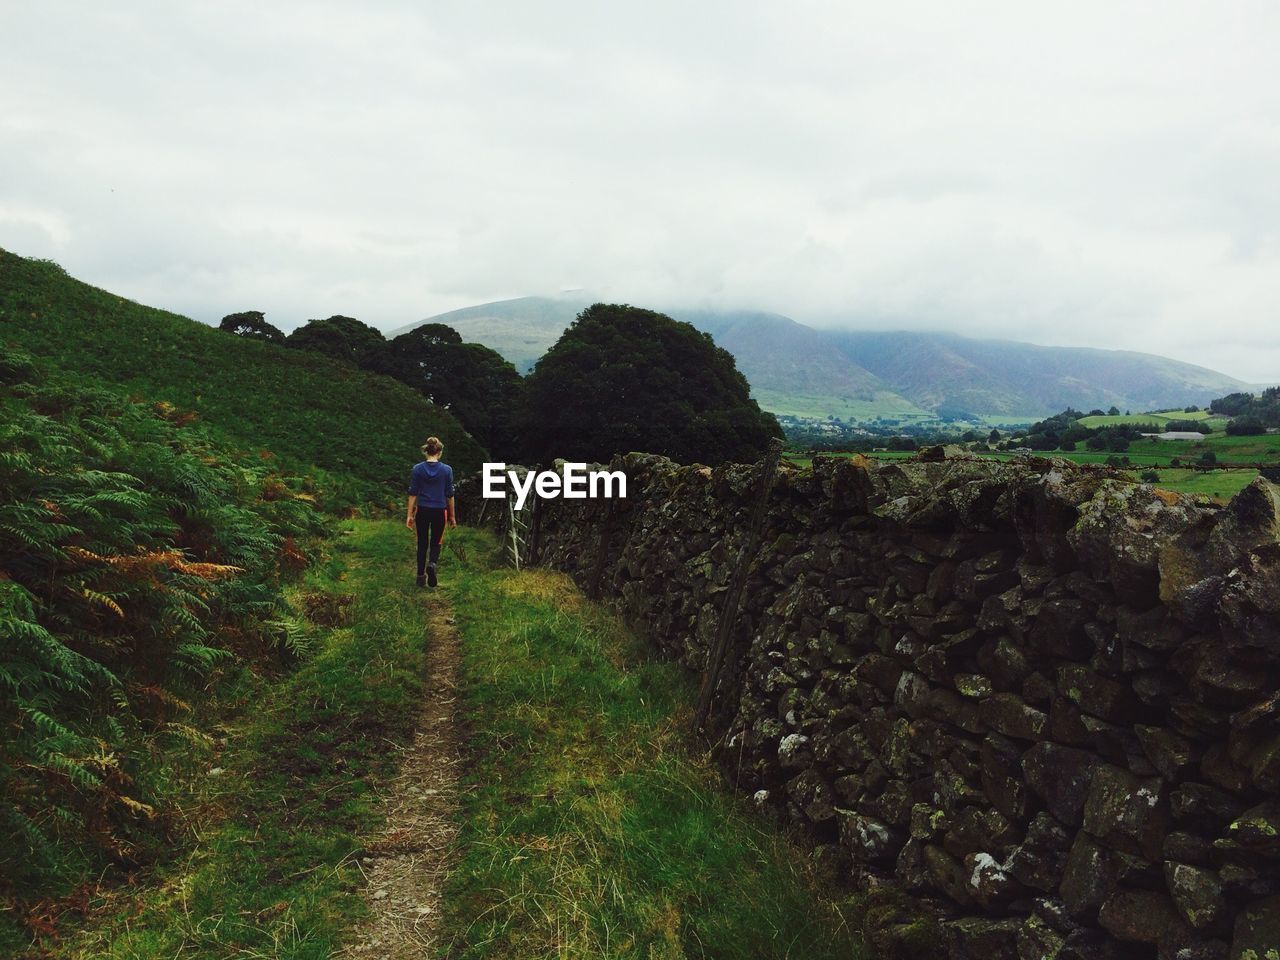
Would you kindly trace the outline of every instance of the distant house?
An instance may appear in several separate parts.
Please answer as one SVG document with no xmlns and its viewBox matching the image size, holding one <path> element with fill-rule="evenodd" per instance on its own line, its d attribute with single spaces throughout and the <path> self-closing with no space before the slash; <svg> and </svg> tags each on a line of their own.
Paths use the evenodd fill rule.
<svg viewBox="0 0 1280 960">
<path fill-rule="evenodd" d="M 1162 440 L 1185 441 L 1200 441 L 1205 439 L 1206 435 L 1200 432 L 1188 431 L 1172 431 L 1174 432 L 1154 433 L 1145 433 L 1141 436 L 1152 438 L 1156 438 Z"/>
</svg>

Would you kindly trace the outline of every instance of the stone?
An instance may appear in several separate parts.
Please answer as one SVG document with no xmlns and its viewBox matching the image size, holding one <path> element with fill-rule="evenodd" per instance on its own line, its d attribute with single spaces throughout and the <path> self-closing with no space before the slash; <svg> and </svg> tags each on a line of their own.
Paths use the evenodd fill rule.
<svg viewBox="0 0 1280 960">
<path fill-rule="evenodd" d="M 1107 898 L 1099 912 L 1098 924 L 1118 939 L 1123 941 L 1160 945 L 1168 953 L 1192 939 L 1189 930 L 1167 895 L 1151 890 L 1119 890 Z"/>
<path fill-rule="evenodd" d="M 1088 923 L 1096 920 L 1098 910 L 1114 887 L 1114 883 L 1107 854 L 1102 847 L 1083 831 L 1077 834 L 1068 856 L 1059 893 L 1070 915 L 1077 920 Z"/>
<path fill-rule="evenodd" d="M 1180 785 L 1170 793 L 1170 810 L 1175 822 L 1215 834 L 1225 829 L 1244 809 L 1244 803 L 1221 789 L 1202 783 L 1188 782 Z"/>
<path fill-rule="evenodd" d="M 814 760 L 809 737 L 802 734 L 795 733 L 784 736 L 779 742 L 778 751 L 778 761 L 784 769 L 796 769 L 810 766 Z"/>
<path fill-rule="evenodd" d="M 1234 902 L 1253 900 L 1280 894 L 1280 871 L 1276 871 L 1272 865 L 1268 865 L 1264 868 L 1228 860 L 1218 868 L 1218 875 L 1227 897 Z M 1227 851 L 1227 856 L 1234 856 L 1236 851 Z M 1225 851 L 1217 850 L 1220 855 Z"/>
<path fill-rule="evenodd" d="M 1230 960 L 1280 960 L 1280 895 L 1250 903 L 1237 914 L 1231 946 Z"/>
<path fill-rule="evenodd" d="M 983 794 L 1004 816 L 1013 821 L 1023 821 L 1028 814 L 1028 790 L 1021 777 L 1020 762 L 1021 752 L 1013 741 L 999 735 L 989 735 L 984 740 L 980 749 L 980 776 Z"/>
<path fill-rule="evenodd" d="M 1200 764 L 1200 772 L 1204 779 L 1226 791 L 1238 793 L 1244 791 L 1250 784 L 1251 778 L 1248 770 L 1231 759 L 1227 746 L 1220 742 L 1212 745 L 1206 750 Z"/>
<path fill-rule="evenodd" d="M 1132 693 L 1127 687 L 1096 672 L 1083 664 L 1064 664 L 1057 668 L 1057 689 L 1067 699 L 1079 706 L 1084 712 L 1113 723 L 1123 723 L 1133 719 L 1135 702 Z"/>
<path fill-rule="evenodd" d="M 1164 870 L 1167 887 L 1180 914 L 1190 925 L 1198 930 L 1214 928 L 1226 914 L 1227 908 L 1220 879 L 1214 871 L 1201 866 L 1165 861 Z"/>
<path fill-rule="evenodd" d="M 931 886 L 959 905 L 966 906 L 972 905 L 973 901 L 968 889 L 969 874 L 961 863 L 940 847 L 933 845 L 926 845 L 923 849 L 924 869 Z"/>
<path fill-rule="evenodd" d="M 885 823 L 854 812 L 841 809 L 838 813 L 840 838 L 843 845 L 857 861 L 875 864 L 888 864 L 896 858 L 903 842 L 902 836 Z"/>
<path fill-rule="evenodd" d="M 1104 765 L 1097 768 L 1092 778 L 1084 809 L 1083 828 L 1091 835 L 1118 849 L 1142 856 L 1153 862 L 1159 859 L 1168 822 L 1167 806 L 1163 799 L 1163 781 L 1154 778 L 1142 780 L 1117 767 Z"/>
<path fill-rule="evenodd" d="M 1246 764 L 1254 783 L 1262 790 L 1273 794 L 1280 793 L 1280 731 L 1267 737 L 1259 738 L 1259 742 L 1250 751 L 1246 759 Z"/>
<path fill-rule="evenodd" d="M 1019 960 L 1017 938 L 1022 922 L 1017 919 L 989 919 L 977 917 L 966 917 L 943 924 L 949 960 Z"/>
<path fill-rule="evenodd" d="M 1057 960 L 1066 942 L 1066 937 L 1038 916 L 1030 916 L 1019 927 L 1016 941 L 1019 960 Z"/>
<path fill-rule="evenodd" d="M 1131 948 L 1118 942 L 1100 930 L 1085 928 L 1073 931 L 1067 936 L 1067 940 L 1058 956 L 1058 960 L 1134 960 Z"/>
<path fill-rule="evenodd" d="M 1233 638 L 1234 645 L 1247 649 L 1260 651 L 1272 657 L 1280 653 L 1280 544 L 1273 542 L 1258 547 L 1243 558 L 1237 569 L 1232 571 L 1218 607 L 1229 624 L 1236 629 Z"/>
<path fill-rule="evenodd" d="M 1024 680 L 1021 691 L 1021 696 L 1027 703 L 1041 707 L 1048 706 L 1055 697 L 1055 686 L 1041 671 L 1034 671 Z"/>
<path fill-rule="evenodd" d="M 1133 729 L 1145 754 L 1155 769 L 1168 781 L 1175 783 L 1185 779 L 1193 770 L 1197 759 L 1196 752 L 1189 740 L 1163 727 L 1135 725 Z"/>
<path fill-rule="evenodd" d="M 1164 859 L 1199 866 L 1211 866 L 1214 861 L 1214 849 L 1212 843 L 1204 837 L 1183 831 L 1173 831 L 1166 835 L 1163 848 Z"/>
<path fill-rule="evenodd" d="M 1020 839 L 1016 826 L 994 808 L 969 806 L 962 809 L 955 815 L 943 842 L 944 848 L 955 856 L 961 857 L 978 852 L 991 852 L 1001 855 Z"/>
<path fill-rule="evenodd" d="M 1036 744 L 1022 756 L 1021 763 L 1026 780 L 1032 791 L 1044 801 L 1048 809 L 1058 821 L 1071 826 L 1081 823 L 1083 809 L 1088 796 L 1092 774 L 1099 764 L 1098 759 L 1088 752 L 1050 742 L 1042 742 Z"/>
<path fill-rule="evenodd" d="M 954 687 L 962 696 L 975 699 L 981 699 L 991 696 L 995 691 L 990 679 L 979 674 L 958 673 L 954 679 Z"/>
<path fill-rule="evenodd" d="M 981 701 L 979 708 L 979 717 L 992 729 L 1006 736 L 1018 739 L 1034 741 L 1042 737 L 1047 726 L 1048 718 L 1046 714 L 1029 706 L 1019 697 L 1010 693 L 1000 693 Z"/>
<path fill-rule="evenodd" d="M 1057 599 L 1044 601 L 1027 640 L 1032 649 L 1049 656 L 1067 659 L 1085 659 L 1093 652 L 1093 644 L 1083 628 L 1090 618 L 1086 605 L 1078 599 Z"/>
<path fill-rule="evenodd" d="M 928 697 L 931 689 L 927 680 L 919 674 L 908 671 L 902 673 L 894 693 L 894 704 L 912 718 L 918 718 L 925 715 Z"/>
<path fill-rule="evenodd" d="M 1280 801 L 1268 800 L 1245 811 L 1228 826 L 1226 833 L 1228 838 L 1243 849 L 1273 859 L 1280 859 Z"/>
<path fill-rule="evenodd" d="M 909 833 L 913 840 L 938 840 L 950 825 L 950 817 L 945 811 L 933 807 L 925 803 L 918 803 L 912 806 Z"/>
<path fill-rule="evenodd" d="M 1047 813 L 1041 811 L 1033 819 L 1027 830 L 1025 839 L 1009 856 L 1007 866 L 1014 877 L 1025 886 L 1045 892 L 1055 892 L 1061 884 L 1071 840 L 1063 826 Z"/>
<path fill-rule="evenodd" d="M 835 816 L 835 805 L 836 799 L 832 788 L 817 770 L 810 769 L 802 772 L 787 783 L 787 791 L 790 798 L 803 812 L 811 822 L 820 823 L 830 820 Z"/>
<path fill-rule="evenodd" d="M 1178 948 L 1173 954 L 1173 960 L 1228 960 L 1229 946 L 1221 940 L 1201 940 Z"/>
<path fill-rule="evenodd" d="M 981 852 L 968 854 L 964 859 L 964 866 L 967 873 L 967 888 L 974 901 L 990 912 L 997 912 L 1023 893 L 1023 889 L 1014 876 L 1010 873 L 988 853 Z"/>
</svg>

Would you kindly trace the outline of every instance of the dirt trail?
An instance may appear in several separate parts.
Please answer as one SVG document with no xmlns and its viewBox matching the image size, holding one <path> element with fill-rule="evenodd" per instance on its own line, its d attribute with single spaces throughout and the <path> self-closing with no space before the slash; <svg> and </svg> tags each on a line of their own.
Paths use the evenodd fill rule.
<svg viewBox="0 0 1280 960">
<path fill-rule="evenodd" d="M 383 799 L 387 820 L 384 834 L 368 844 L 358 863 L 367 881 L 365 895 L 374 917 L 357 931 L 345 955 L 352 958 L 376 956 L 383 960 L 406 960 L 426 956 L 435 941 L 444 881 L 448 874 L 458 829 L 457 821 L 460 738 L 454 715 L 459 658 L 459 642 L 450 606 L 441 594 L 422 592 L 428 638 L 426 690 L 414 739 L 403 748 L 397 776 L 388 785 Z"/>
</svg>

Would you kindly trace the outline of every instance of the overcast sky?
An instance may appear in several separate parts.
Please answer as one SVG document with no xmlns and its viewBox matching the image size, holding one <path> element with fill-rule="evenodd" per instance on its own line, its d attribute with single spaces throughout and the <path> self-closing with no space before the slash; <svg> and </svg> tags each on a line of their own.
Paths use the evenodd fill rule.
<svg viewBox="0 0 1280 960">
<path fill-rule="evenodd" d="M 59 261 L 74 275 L 134 299 L 213 322 L 233 310 L 261 309 L 281 328 L 340 312 L 388 329 L 466 304 L 578 286 L 640 304 L 772 309 L 816 325 L 931 328 L 1052 343 L 1144 349 L 1203 364 L 1252 381 L 1280 381 L 1280 4 L 1260 2 L 757 3 L 645 2 L 120 3 L 0 0 L 0 248 Z"/>
</svg>

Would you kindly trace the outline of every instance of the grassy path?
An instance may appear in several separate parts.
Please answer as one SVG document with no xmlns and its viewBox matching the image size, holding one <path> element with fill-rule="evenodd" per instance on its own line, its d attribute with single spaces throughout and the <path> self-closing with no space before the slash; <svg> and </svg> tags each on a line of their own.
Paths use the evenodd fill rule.
<svg viewBox="0 0 1280 960">
<path fill-rule="evenodd" d="M 458 839 L 458 778 L 462 763 L 456 706 L 460 643 L 448 602 L 439 591 L 418 592 L 414 604 L 423 612 L 427 637 L 424 687 L 412 738 L 400 749 L 396 773 L 381 791 L 383 824 L 377 836 L 365 844 L 359 862 L 365 881 L 365 899 L 371 917 L 349 936 L 347 953 L 354 958 L 375 957 L 379 960 L 411 960 L 431 956 L 438 937 L 444 882 L 451 868 Z"/>
<path fill-rule="evenodd" d="M 200 768 L 173 860 L 137 876 L 133 885 L 94 889 L 59 917 L 60 938 L 46 937 L 33 958 L 326 958 L 336 956 L 431 956 L 457 958 L 862 958 L 855 904 L 831 898 L 802 853 L 722 786 L 716 773 L 686 743 L 692 686 L 679 667 L 650 659 L 643 644 L 556 573 L 492 568 L 493 541 L 475 531 L 458 531 L 472 561 L 465 569 L 449 555 L 435 596 L 412 586 L 409 535 L 394 521 L 348 523 L 328 566 L 311 574 L 308 590 L 353 596 L 351 623 L 318 631 L 316 652 L 290 676 L 237 689 L 217 732 L 224 744 L 215 755 L 191 758 Z M 456 802 L 422 802 L 444 772 L 418 762 L 438 744 L 445 723 L 461 758 Z M 451 609 L 456 623 L 456 698 L 431 653 Z M 406 888 L 386 866 L 399 854 L 418 872 Z M 449 845 L 450 877 L 441 879 L 440 858 L 422 860 Z M 440 825 L 452 818 L 457 839 Z"/>
<path fill-rule="evenodd" d="M 464 571 L 449 569 L 446 582 L 463 639 L 463 700 L 471 732 L 464 794 L 461 857 L 447 888 L 445 930 L 457 958 L 832 958 L 852 960 L 863 956 L 850 905 L 828 898 L 802 853 L 721 786 L 718 775 L 686 745 L 695 690 L 681 667 L 655 660 L 618 620 L 585 600 L 565 576 L 542 570 L 511 571 L 475 565 Z M 470 555 L 485 553 L 484 542 L 468 533 Z"/>
</svg>

